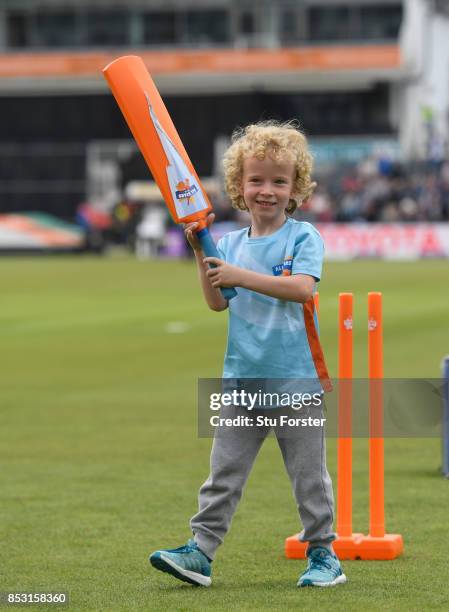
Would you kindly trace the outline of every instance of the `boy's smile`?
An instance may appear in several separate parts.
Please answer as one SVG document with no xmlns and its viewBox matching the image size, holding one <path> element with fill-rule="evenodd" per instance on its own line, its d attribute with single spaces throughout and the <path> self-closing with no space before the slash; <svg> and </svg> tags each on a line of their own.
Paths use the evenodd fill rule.
<svg viewBox="0 0 449 612">
<path fill-rule="evenodd" d="M 243 163 L 243 170 L 241 194 L 250 213 L 253 226 L 257 234 L 276 231 L 285 222 L 285 212 L 293 195 L 294 189 L 294 163 L 289 161 L 277 162 L 268 155 L 262 160 L 255 157 L 246 158 Z"/>
</svg>

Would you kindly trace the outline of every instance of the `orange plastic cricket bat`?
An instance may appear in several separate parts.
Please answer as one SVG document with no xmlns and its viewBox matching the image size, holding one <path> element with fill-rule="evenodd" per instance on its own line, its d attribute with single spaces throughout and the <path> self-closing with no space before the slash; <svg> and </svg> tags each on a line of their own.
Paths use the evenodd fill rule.
<svg viewBox="0 0 449 612">
<path fill-rule="evenodd" d="M 104 68 L 103 73 L 149 168 L 160 190 L 173 219 L 177 223 L 188 223 L 194 221 L 198 223 L 197 236 L 206 256 L 221 258 L 209 231 L 205 220 L 212 207 L 160 95 L 142 59 L 137 56 L 123 56 L 112 62 Z M 237 295 L 234 288 L 221 288 L 222 294 L 227 300 Z"/>
</svg>

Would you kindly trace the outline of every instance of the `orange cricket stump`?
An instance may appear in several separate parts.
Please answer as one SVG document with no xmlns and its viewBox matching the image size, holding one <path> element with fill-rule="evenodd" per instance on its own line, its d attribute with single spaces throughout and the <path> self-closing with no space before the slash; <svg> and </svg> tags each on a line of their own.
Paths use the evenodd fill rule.
<svg viewBox="0 0 449 612">
<path fill-rule="evenodd" d="M 382 318 L 382 293 L 372 292 L 368 294 L 368 358 L 369 380 L 369 467 L 370 483 L 369 487 L 370 497 L 369 535 L 362 538 L 359 544 L 359 559 L 391 560 L 399 556 L 403 550 L 403 540 L 400 534 L 385 534 L 384 495 L 384 448 L 383 425 L 383 341 Z"/>
<path fill-rule="evenodd" d="M 340 559 L 390 560 L 399 556 L 403 550 L 403 540 L 400 534 L 385 534 L 384 497 L 384 449 L 383 426 L 383 357 L 382 334 L 382 294 L 373 292 L 368 294 L 368 337 L 369 383 L 369 464 L 370 481 L 369 490 L 370 501 L 369 534 L 352 533 L 352 367 L 353 349 L 352 340 L 353 294 L 345 293 L 339 295 L 339 376 L 340 380 L 339 407 L 338 470 L 337 491 L 337 538 L 333 544 L 336 553 Z M 288 558 L 305 558 L 308 544 L 298 541 L 299 533 L 285 540 L 285 553 Z"/>
<path fill-rule="evenodd" d="M 339 380 L 338 415 L 337 480 L 337 539 L 333 544 L 336 553 L 342 559 L 356 559 L 358 554 L 358 544 L 363 534 L 352 532 L 352 388 L 353 366 L 353 293 L 340 293 L 339 298 L 339 323 L 338 346 Z"/>
</svg>

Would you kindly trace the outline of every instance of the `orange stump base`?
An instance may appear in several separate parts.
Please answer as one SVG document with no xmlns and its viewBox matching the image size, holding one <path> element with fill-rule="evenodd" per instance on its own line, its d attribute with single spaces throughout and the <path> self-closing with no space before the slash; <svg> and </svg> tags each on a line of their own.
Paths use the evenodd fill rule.
<svg viewBox="0 0 449 612">
<path fill-rule="evenodd" d="M 390 560 L 399 556 L 403 550 L 403 540 L 401 535 L 391 534 L 386 534 L 382 537 L 365 536 L 359 533 L 355 533 L 350 536 L 338 537 L 333 543 L 334 549 L 338 557 L 343 560 Z M 307 543 L 298 541 L 299 534 L 296 534 L 285 539 L 285 553 L 287 558 L 298 559 L 304 559 L 306 556 Z"/>
<path fill-rule="evenodd" d="M 404 545 L 402 536 L 398 534 L 386 534 L 380 537 L 369 536 L 363 536 L 363 537 L 358 544 L 359 551 L 358 558 L 364 560 L 391 560 L 396 558 L 402 554 Z"/>
<path fill-rule="evenodd" d="M 354 533 L 350 536 L 338 537 L 333 543 L 334 549 L 339 559 L 346 560 L 356 559 L 359 558 L 358 547 L 360 540 L 364 537 L 362 533 Z M 306 558 L 306 550 L 309 543 L 298 541 L 298 534 L 286 538 L 285 543 L 285 553 L 287 558 L 303 559 Z"/>
</svg>

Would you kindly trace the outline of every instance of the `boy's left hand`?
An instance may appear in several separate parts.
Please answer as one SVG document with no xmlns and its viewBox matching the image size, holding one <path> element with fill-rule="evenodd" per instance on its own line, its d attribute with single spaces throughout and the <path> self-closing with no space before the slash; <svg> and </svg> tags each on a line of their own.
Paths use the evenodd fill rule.
<svg viewBox="0 0 449 612">
<path fill-rule="evenodd" d="M 216 266 L 215 268 L 209 268 L 206 273 L 213 287 L 217 288 L 220 287 L 234 287 L 240 285 L 243 270 L 237 266 L 231 265 L 216 257 L 207 257 L 202 260 L 208 264 L 212 264 Z"/>
</svg>

